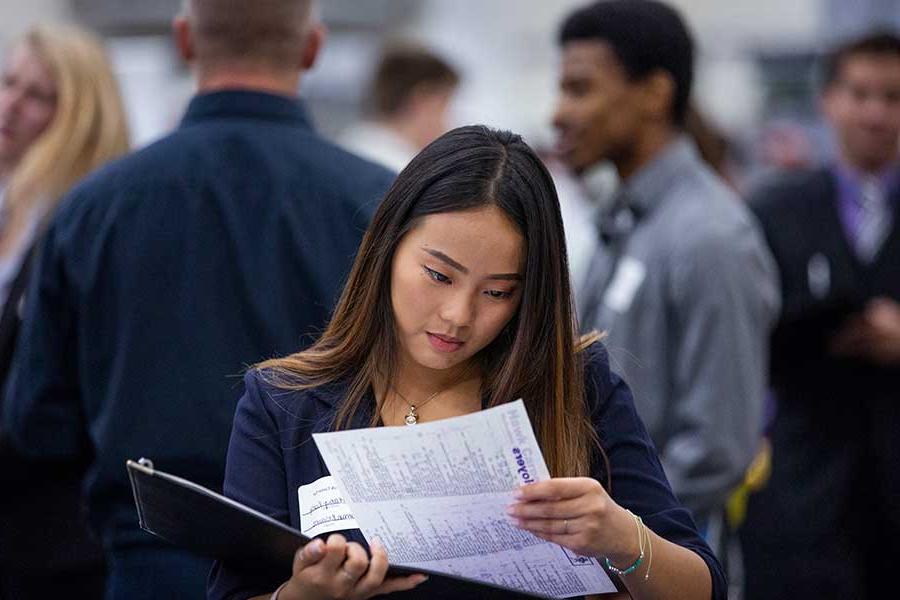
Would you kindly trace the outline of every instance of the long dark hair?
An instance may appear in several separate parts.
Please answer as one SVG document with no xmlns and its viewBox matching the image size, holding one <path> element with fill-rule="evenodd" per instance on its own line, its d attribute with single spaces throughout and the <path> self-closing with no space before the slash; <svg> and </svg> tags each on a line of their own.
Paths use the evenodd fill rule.
<svg viewBox="0 0 900 600">
<path fill-rule="evenodd" d="M 349 393 L 339 407 L 334 428 L 344 428 L 362 407 L 369 387 L 377 382 L 391 382 L 397 366 L 398 344 L 391 302 L 391 267 L 396 248 L 405 234 L 425 215 L 462 211 L 494 204 L 516 224 L 525 238 L 526 254 L 521 301 L 515 315 L 499 336 L 476 356 L 482 369 L 482 394 L 493 406 L 523 397 L 551 474 L 558 476 L 589 475 L 592 450 L 598 443 L 586 410 L 582 347 L 591 340 L 578 340 L 574 318 L 563 227 L 554 182 L 538 157 L 517 135 L 480 126 L 467 126 L 450 131 L 426 147 L 399 175 L 374 215 L 330 324 L 313 347 L 290 356 L 261 363 L 259 367 L 275 385 L 289 389 L 303 389 L 349 379 Z M 372 425 L 378 424 L 380 405 L 372 413 Z"/>
</svg>

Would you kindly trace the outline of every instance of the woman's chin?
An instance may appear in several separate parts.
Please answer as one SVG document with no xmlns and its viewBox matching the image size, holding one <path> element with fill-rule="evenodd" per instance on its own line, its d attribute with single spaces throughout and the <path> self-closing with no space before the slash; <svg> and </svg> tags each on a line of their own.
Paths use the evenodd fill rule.
<svg viewBox="0 0 900 600">
<path fill-rule="evenodd" d="M 428 347 L 416 352 L 412 357 L 416 363 L 425 368 L 436 370 L 446 370 L 457 366 L 467 361 L 469 357 L 467 353 L 450 353 L 444 352 Z"/>
</svg>

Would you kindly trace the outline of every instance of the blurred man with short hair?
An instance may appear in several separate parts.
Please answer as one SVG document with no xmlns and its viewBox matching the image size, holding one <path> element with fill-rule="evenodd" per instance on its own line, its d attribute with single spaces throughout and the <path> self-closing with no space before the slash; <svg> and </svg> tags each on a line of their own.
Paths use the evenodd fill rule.
<svg viewBox="0 0 900 600">
<path fill-rule="evenodd" d="M 721 559 L 722 509 L 731 491 L 741 480 L 758 447 L 765 394 L 768 332 L 779 307 L 775 267 L 751 213 L 701 158 L 694 143 L 683 133 L 693 77 L 693 41 L 681 17 L 671 7 L 656 1 L 614 0 L 590 4 L 568 16 L 561 29 L 562 69 L 556 120 L 561 155 L 577 173 L 607 159 L 615 165 L 623 182 L 610 209 L 599 216 L 597 227 L 601 242 L 581 291 L 579 310 L 582 329 L 608 331 L 606 343 L 617 368 L 633 388 L 637 408 L 657 446 L 673 490 L 691 511 Z"/>
<path fill-rule="evenodd" d="M 49 226 L 27 297 L 26 313 L 7 394 L 4 420 L 17 444 L 29 452 L 55 458 L 79 454 L 93 458 L 84 490 L 92 524 L 101 537 L 110 567 L 107 599 L 202 598 L 210 563 L 166 545 L 140 530 L 125 468 L 126 459 L 151 458 L 157 467 L 220 489 L 235 404 L 242 393 L 239 376 L 248 364 L 296 351 L 325 324 L 374 206 L 394 178 L 391 173 L 335 147 L 317 135 L 296 96 L 302 73 L 313 66 L 323 39 L 323 29 L 311 14 L 311 0 L 190 0 L 173 25 L 179 54 L 193 66 L 198 90 L 177 130 L 160 141 L 97 172 L 75 188 Z"/>
<path fill-rule="evenodd" d="M 459 84 L 459 75 L 451 65 L 431 51 L 412 45 L 393 45 L 384 51 L 379 61 L 367 96 L 368 102 L 364 108 L 368 115 L 366 120 L 347 129 L 340 135 L 340 141 L 347 149 L 396 171 L 401 171 L 417 153 L 432 141 L 447 131 L 447 114 L 452 97 Z"/>
</svg>

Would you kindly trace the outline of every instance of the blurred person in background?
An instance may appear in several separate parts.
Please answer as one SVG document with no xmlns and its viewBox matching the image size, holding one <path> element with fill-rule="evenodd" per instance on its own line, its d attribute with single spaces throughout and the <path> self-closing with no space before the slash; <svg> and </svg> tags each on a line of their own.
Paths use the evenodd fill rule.
<svg viewBox="0 0 900 600">
<path fill-rule="evenodd" d="M 685 118 L 684 131 L 693 141 L 700 156 L 724 182 L 736 189 L 735 179 L 731 157 L 731 144 L 726 134 L 722 131 L 705 115 L 697 107 L 692 104 L 688 108 Z"/>
<path fill-rule="evenodd" d="M 784 305 L 772 342 L 772 382 L 778 409 L 771 430 L 773 457 L 771 479 L 764 491 L 751 498 L 744 532 L 748 599 L 821 599 L 889 597 L 894 584 L 893 562 L 900 553 L 900 227 L 900 165 L 897 148 L 900 137 L 900 37 L 894 32 L 875 33 L 839 46 L 825 61 L 821 106 L 837 140 L 838 156 L 827 166 L 783 176 L 758 190 L 750 198 L 780 268 Z"/>
<path fill-rule="evenodd" d="M 609 209 L 598 216 L 597 229 L 601 240 L 582 288 L 579 303 L 581 329 L 608 331 L 607 344 L 614 364 L 635 391 L 635 404 L 656 445 L 673 490 L 691 511 L 719 556 L 725 536 L 722 512 L 729 494 L 741 480 L 760 443 L 768 354 L 768 333 L 778 310 L 777 273 L 756 222 L 745 206 L 701 158 L 694 143 L 683 133 L 693 75 L 693 41 L 679 14 L 661 2 L 614 0 L 591 4 L 571 14 L 561 27 L 562 69 L 555 125 L 559 132 L 559 151 L 570 167 L 579 173 L 607 159 L 617 167 L 622 183 Z"/>
<path fill-rule="evenodd" d="M 559 198 L 561 212 L 565 229 L 570 277 L 572 281 L 573 294 L 578 295 L 599 243 L 595 223 L 598 212 L 604 210 L 613 198 L 619 182 L 615 168 L 609 163 L 598 164 L 587 172 L 575 175 L 554 151 L 540 152 L 541 158 L 553 178 Z"/>
<path fill-rule="evenodd" d="M 62 196 L 85 174 L 128 150 L 128 132 L 121 97 L 109 61 L 98 39 L 79 29 L 44 25 L 31 28 L 8 50 L 0 79 L 0 307 L 0 380 L 6 380 L 20 323 L 20 307 L 32 260 L 33 248 Z M 12 448 L 0 418 L 0 578 L 0 597 L 4 600 L 59 597 L 102 598 L 105 568 L 99 546 L 87 533 L 79 490 L 86 463 L 83 459 L 40 460 L 27 458 Z"/>
<path fill-rule="evenodd" d="M 369 115 L 368 119 L 342 131 L 339 142 L 349 150 L 398 172 L 423 148 L 446 131 L 448 108 L 459 83 L 459 74 L 450 64 L 429 50 L 411 45 L 395 45 L 387 48 L 379 60 L 367 97 L 369 102 L 364 111 Z"/>
<path fill-rule="evenodd" d="M 292 352 L 326 322 L 375 204 L 392 181 L 392 173 L 339 149 L 316 134 L 297 96 L 302 73 L 313 65 L 325 34 L 308 0 L 190 0 L 173 24 L 178 53 L 192 66 L 198 88 L 177 131 L 144 149 L 99 170 L 76 187 L 49 224 L 27 293 L 24 320 L 7 388 L 3 419 L 16 445 L 32 453 L 57 458 L 90 457 L 85 491 L 91 524 L 100 535 L 109 566 L 106 599 L 202 598 L 210 562 L 171 547 L 140 529 L 125 467 L 126 458 L 150 457 L 159 467 L 221 490 L 226 450 L 243 368 L 265 358 Z"/>
<path fill-rule="evenodd" d="M 763 131 L 758 144 L 759 148 L 760 161 L 764 168 L 770 169 L 769 176 L 774 171 L 780 173 L 784 171 L 799 170 L 807 170 L 813 167 L 814 161 L 813 143 L 808 132 L 801 125 L 787 121 L 777 121 L 767 125 Z"/>
</svg>

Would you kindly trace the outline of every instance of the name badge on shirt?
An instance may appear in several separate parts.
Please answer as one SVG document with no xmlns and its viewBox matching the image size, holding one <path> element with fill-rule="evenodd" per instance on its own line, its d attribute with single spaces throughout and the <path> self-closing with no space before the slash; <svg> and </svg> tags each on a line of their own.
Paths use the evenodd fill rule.
<svg viewBox="0 0 900 600">
<path fill-rule="evenodd" d="M 831 271 L 829 262 L 826 256 L 821 253 L 816 253 L 810 259 L 807 266 L 807 273 L 808 287 L 811 294 L 816 300 L 821 300 L 828 296 L 831 286 Z"/>
<path fill-rule="evenodd" d="M 359 528 L 358 524 L 349 507 L 344 501 L 336 485 L 332 476 L 326 476 L 306 485 L 300 486 L 298 490 L 300 525 L 301 533 L 308 537 L 312 537 L 335 531 Z"/>
<path fill-rule="evenodd" d="M 626 312 L 630 307 L 646 276 L 646 267 L 641 261 L 629 256 L 623 256 L 619 261 L 614 275 L 603 297 L 603 303 L 612 310 L 621 313 Z"/>
</svg>

